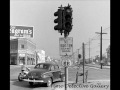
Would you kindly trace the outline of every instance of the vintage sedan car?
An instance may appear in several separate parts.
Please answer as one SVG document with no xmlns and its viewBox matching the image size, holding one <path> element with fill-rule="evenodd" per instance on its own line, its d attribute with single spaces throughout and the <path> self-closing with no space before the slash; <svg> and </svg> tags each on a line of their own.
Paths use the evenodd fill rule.
<svg viewBox="0 0 120 90">
<path fill-rule="evenodd" d="M 32 86 L 36 83 L 46 83 L 46 84 L 48 87 L 52 85 L 52 82 L 59 81 L 57 80 L 61 81 L 65 81 L 65 77 L 64 72 L 62 72 L 58 65 L 51 63 L 40 63 L 36 65 L 33 70 L 30 71 L 27 75 L 24 80 L 25 81 L 30 82 L 28 83 Z"/>
</svg>

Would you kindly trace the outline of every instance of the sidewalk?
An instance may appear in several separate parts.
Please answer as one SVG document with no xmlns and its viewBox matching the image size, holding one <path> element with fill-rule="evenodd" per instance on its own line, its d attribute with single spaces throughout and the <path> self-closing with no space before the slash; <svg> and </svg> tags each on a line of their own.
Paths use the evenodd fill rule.
<svg viewBox="0 0 120 90">
<path fill-rule="evenodd" d="M 16 68 L 20 68 L 22 66 L 20 65 L 10 65 L 10 69 Z M 34 67 L 36 65 L 25 65 L 28 67 Z"/>
</svg>

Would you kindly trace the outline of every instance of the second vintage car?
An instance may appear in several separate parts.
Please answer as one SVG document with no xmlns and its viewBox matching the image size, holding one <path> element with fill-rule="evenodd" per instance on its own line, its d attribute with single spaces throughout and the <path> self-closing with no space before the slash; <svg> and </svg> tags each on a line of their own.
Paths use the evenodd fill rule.
<svg viewBox="0 0 120 90">
<path fill-rule="evenodd" d="M 30 82 L 28 83 L 32 86 L 36 83 L 46 83 L 46 84 L 48 87 L 52 85 L 52 82 L 59 81 L 64 81 L 65 79 L 65 77 L 64 72 L 62 72 L 58 65 L 51 63 L 40 63 L 36 65 L 33 70 L 30 71 L 27 75 L 24 80 L 25 81 Z"/>
</svg>

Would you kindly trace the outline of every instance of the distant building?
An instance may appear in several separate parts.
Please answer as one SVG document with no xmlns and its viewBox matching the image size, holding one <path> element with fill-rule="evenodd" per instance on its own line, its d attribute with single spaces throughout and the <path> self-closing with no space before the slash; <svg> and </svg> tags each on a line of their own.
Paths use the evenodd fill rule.
<svg viewBox="0 0 120 90">
<path fill-rule="evenodd" d="M 36 46 L 30 39 L 24 38 L 18 38 L 14 39 L 10 39 L 10 64 L 15 65 L 25 64 L 26 65 L 32 65 L 36 63 L 36 56 L 35 49 L 36 51 Z"/>
<path fill-rule="evenodd" d="M 49 56 L 44 57 L 46 58 L 45 61 L 46 62 L 50 62 L 51 61 L 51 57 Z"/>
<path fill-rule="evenodd" d="M 43 50 L 36 50 L 36 56 L 37 54 L 36 60 L 36 64 L 39 63 L 45 62 L 45 51 Z"/>
</svg>

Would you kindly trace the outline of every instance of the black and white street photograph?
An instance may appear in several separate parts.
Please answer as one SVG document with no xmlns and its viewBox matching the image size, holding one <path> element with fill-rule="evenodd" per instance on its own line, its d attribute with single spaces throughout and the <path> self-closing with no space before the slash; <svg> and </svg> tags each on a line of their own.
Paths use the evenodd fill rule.
<svg viewBox="0 0 120 90">
<path fill-rule="evenodd" d="M 111 28 L 110 23 L 110 0 L 10 0 L 10 83 L 9 81 L 10 86 L 10 90 L 111 90 L 110 79 L 111 60 L 110 57 L 110 49 L 111 45 L 110 40 L 111 36 L 110 35 Z"/>
</svg>

